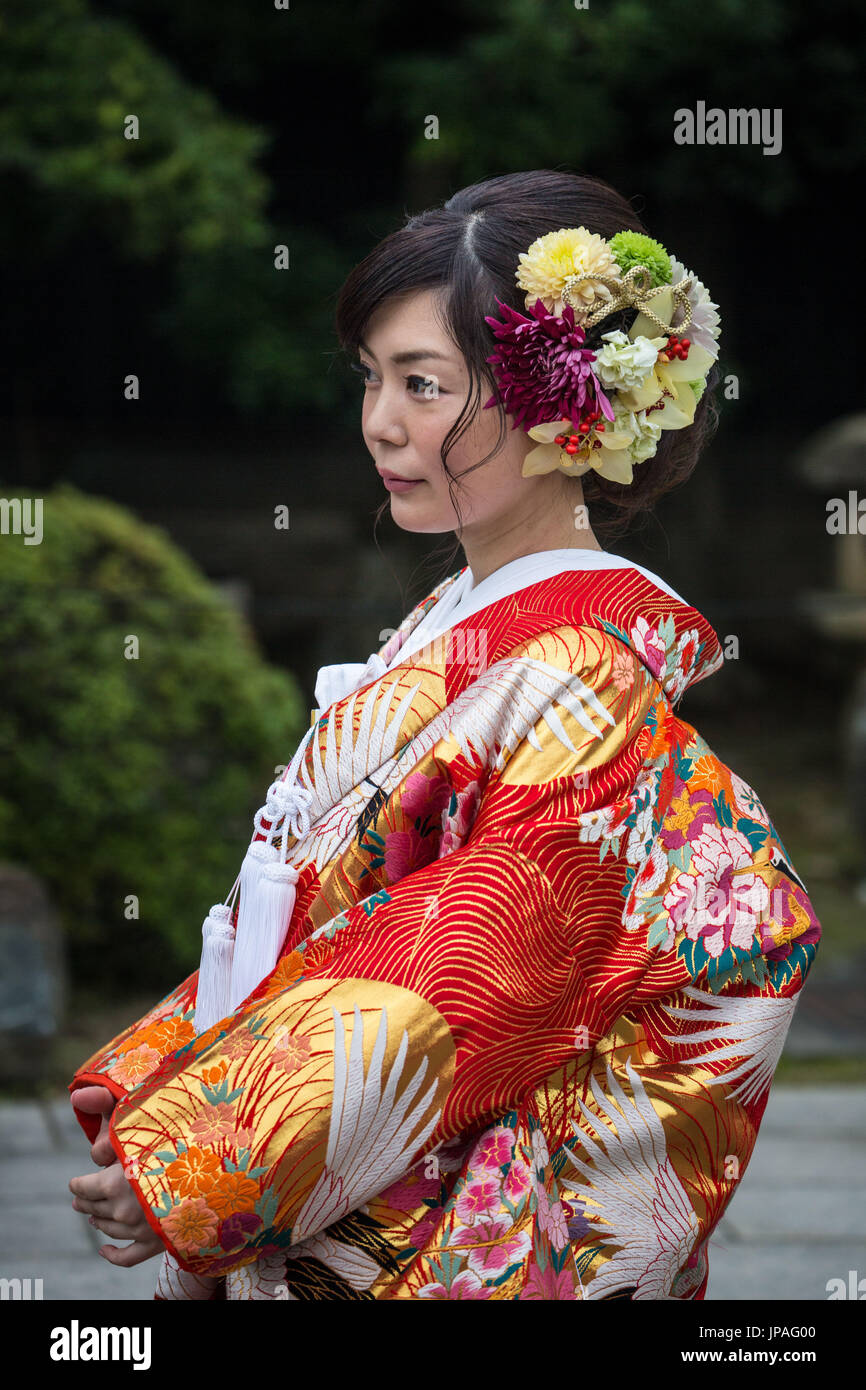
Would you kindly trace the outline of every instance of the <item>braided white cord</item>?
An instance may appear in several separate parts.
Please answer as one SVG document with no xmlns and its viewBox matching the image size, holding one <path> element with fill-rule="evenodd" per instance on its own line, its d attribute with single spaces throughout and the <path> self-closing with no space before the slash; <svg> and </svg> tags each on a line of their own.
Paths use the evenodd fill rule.
<svg viewBox="0 0 866 1390">
<path fill-rule="evenodd" d="M 253 841 L 258 833 L 266 834 L 266 844 L 271 845 L 278 829 L 283 828 L 280 862 L 285 863 L 287 857 L 286 828 L 300 841 L 310 832 L 309 806 L 312 800 L 312 792 L 298 783 L 299 768 L 308 743 L 317 727 L 314 723 L 305 734 L 284 777 L 272 783 L 268 789 L 266 803 L 255 815 Z M 270 822 L 270 829 L 266 833 L 262 825 L 263 818 Z"/>
<path fill-rule="evenodd" d="M 283 778 L 272 783 L 268 789 L 266 804 L 255 813 L 251 844 L 255 843 L 259 834 L 265 835 L 265 844 L 270 845 L 281 826 L 285 830 L 287 819 L 289 830 L 298 841 L 309 833 L 310 825 L 309 806 L 312 800 L 312 792 L 298 783 L 299 767 L 309 741 L 318 726 L 314 722 L 304 736 Z M 378 652 L 370 656 L 359 681 L 359 686 L 385 673 L 389 668 Z M 241 878 L 239 874 L 227 899 L 227 904 L 233 911 L 236 905 Z M 283 832 L 279 862 L 285 866 L 287 860 L 286 836 Z M 266 833 L 262 824 L 263 819 L 268 820 L 270 827 Z"/>
</svg>

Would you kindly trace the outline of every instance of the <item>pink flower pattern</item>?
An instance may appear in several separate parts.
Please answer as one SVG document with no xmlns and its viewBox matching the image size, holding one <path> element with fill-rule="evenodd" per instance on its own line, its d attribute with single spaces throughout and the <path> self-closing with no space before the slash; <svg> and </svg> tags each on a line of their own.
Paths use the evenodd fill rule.
<svg viewBox="0 0 866 1390">
<path fill-rule="evenodd" d="M 503 1180 L 502 1189 L 504 1194 L 513 1206 L 517 1206 L 528 1196 L 532 1189 L 531 1173 L 528 1165 L 523 1159 L 515 1159 L 511 1164 Z"/>
<path fill-rule="evenodd" d="M 497 1214 L 501 1206 L 501 1184 L 498 1177 L 482 1176 L 472 1178 L 466 1184 L 456 1204 L 456 1212 L 459 1219 L 464 1222 L 471 1223 L 477 1219 Z"/>
<path fill-rule="evenodd" d="M 438 816 L 451 800 L 451 784 L 446 777 L 430 777 L 416 771 L 408 776 L 402 788 L 400 798 L 401 808 L 408 817 L 424 819 L 429 816 Z"/>
<path fill-rule="evenodd" d="M 511 1161 L 515 1139 L 514 1131 L 506 1126 L 498 1126 L 483 1136 L 473 1150 L 470 1160 L 470 1167 L 474 1170 L 481 1168 L 497 1169 Z"/>
<path fill-rule="evenodd" d="M 748 948 L 753 938 L 758 917 L 769 904 L 769 891 L 763 879 L 749 867 L 753 864 L 753 852 L 749 841 L 742 833 L 714 823 L 706 827 L 693 845 L 690 872 L 677 876 L 665 895 L 664 908 L 692 941 L 701 938 L 708 955 L 717 958 L 730 946 Z"/>
<path fill-rule="evenodd" d="M 422 1298 L 437 1299 L 486 1299 L 491 1297 L 493 1289 L 485 1286 L 477 1274 L 467 1269 L 460 1272 L 448 1287 L 442 1283 L 434 1282 L 424 1285 L 419 1291 L 418 1296 Z"/>
<path fill-rule="evenodd" d="M 663 639 L 655 627 L 650 626 L 641 615 L 631 630 L 630 636 L 635 649 L 656 679 L 660 678 L 666 666 L 666 647 Z"/>
<path fill-rule="evenodd" d="M 440 841 L 439 856 L 441 858 L 459 848 L 464 842 L 473 823 L 481 796 L 481 786 L 477 780 L 472 780 L 464 790 L 456 793 L 456 809 L 452 817 L 443 812 L 443 833 Z"/>
<path fill-rule="evenodd" d="M 220 1139 L 234 1135 L 235 1129 L 234 1105 L 224 1102 L 208 1106 L 204 1113 L 191 1123 L 190 1128 L 198 1143 L 202 1145 L 216 1145 Z"/>
<path fill-rule="evenodd" d="M 689 823 L 684 833 L 682 826 L 674 822 L 670 827 L 662 826 L 659 838 L 667 850 L 675 850 L 697 839 L 705 827 L 715 823 L 716 817 L 712 794 L 706 790 L 697 790 L 690 793 L 681 779 L 677 779 L 671 800 L 687 798 Z"/>
<path fill-rule="evenodd" d="M 531 1264 L 525 1285 L 519 1296 L 521 1300 L 566 1301 L 576 1299 L 573 1275 L 565 1268 L 557 1273 L 550 1264 L 542 1271 L 537 1264 Z"/>
<path fill-rule="evenodd" d="M 412 827 L 406 830 L 390 832 L 385 838 L 384 866 L 389 882 L 396 883 L 407 875 L 431 862 L 435 856 L 436 849 L 430 837 L 421 835 L 417 829 Z"/>
<path fill-rule="evenodd" d="M 280 1039 L 274 1047 L 272 1060 L 274 1067 L 289 1074 L 299 1070 L 309 1060 L 312 1050 L 312 1042 L 310 1038 L 304 1035 L 294 1033 Z"/>
<path fill-rule="evenodd" d="M 519 1263 L 531 1247 L 531 1237 L 524 1231 L 515 1231 L 512 1227 L 510 1216 L 481 1220 L 471 1227 L 463 1227 L 456 1232 L 449 1243 L 449 1248 L 462 1247 L 469 1249 L 467 1264 L 470 1270 L 484 1278 L 496 1278 L 512 1265 Z"/>
</svg>

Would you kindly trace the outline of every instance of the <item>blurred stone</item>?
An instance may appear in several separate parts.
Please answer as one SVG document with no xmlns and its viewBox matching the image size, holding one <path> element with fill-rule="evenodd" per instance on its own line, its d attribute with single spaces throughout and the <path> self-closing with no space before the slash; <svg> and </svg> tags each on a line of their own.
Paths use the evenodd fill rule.
<svg viewBox="0 0 866 1390">
<path fill-rule="evenodd" d="M 857 412 L 837 419 L 810 437 L 796 454 L 796 467 L 800 477 L 821 494 L 828 511 L 826 529 L 833 542 L 833 574 L 826 577 L 833 587 L 807 590 L 799 595 L 799 609 L 821 633 L 833 642 L 855 642 L 861 649 L 866 640 L 866 529 L 862 510 L 866 488 L 866 412 Z M 866 668 L 860 670 L 854 687 L 844 701 L 841 729 L 845 772 L 845 795 L 860 845 L 863 865 L 866 869 Z M 840 530 L 832 526 L 833 503 L 845 517 L 845 526 Z"/>
<path fill-rule="evenodd" d="M 858 412 L 839 418 L 813 434 L 795 455 L 795 466 L 805 481 L 816 489 L 821 491 L 838 486 L 856 486 L 866 481 L 866 412 Z"/>
<path fill-rule="evenodd" d="M 60 1027 L 65 1006 L 67 986 L 65 956 L 58 916 L 41 881 L 29 871 L 10 864 L 1 864 L 0 869 L 0 1077 L 35 1075 L 41 1068 L 48 1046 Z"/>
<path fill-rule="evenodd" d="M 862 641 L 866 636 L 866 540 L 861 495 L 866 489 L 866 412 L 859 412 L 836 420 L 810 437 L 794 457 L 799 476 L 823 497 L 825 505 L 846 518 L 842 532 L 833 529 L 828 511 L 827 530 L 833 539 L 834 583 L 832 590 L 808 591 L 804 594 L 802 606 L 818 627 L 837 639 Z"/>
<path fill-rule="evenodd" d="M 866 666 L 859 671 L 853 688 L 843 706 L 841 726 L 841 751 L 845 769 L 845 781 L 848 803 L 851 809 L 853 824 L 858 836 L 863 856 L 863 869 L 866 870 Z"/>
</svg>

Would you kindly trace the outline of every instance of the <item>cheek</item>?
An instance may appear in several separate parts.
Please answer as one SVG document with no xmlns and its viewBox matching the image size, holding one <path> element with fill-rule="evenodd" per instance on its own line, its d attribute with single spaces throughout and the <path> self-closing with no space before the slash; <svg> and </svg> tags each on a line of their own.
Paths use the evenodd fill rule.
<svg viewBox="0 0 866 1390">
<path fill-rule="evenodd" d="M 525 433 L 519 429 L 512 429 L 512 419 L 506 416 L 501 433 L 499 412 L 495 409 L 487 410 L 480 408 L 461 445 L 466 459 L 475 461 L 490 455 L 498 446 L 498 451 L 482 471 L 496 472 L 505 477 L 519 472 L 527 450 L 528 441 Z"/>
<path fill-rule="evenodd" d="M 456 409 L 439 409 L 433 404 L 426 410 L 420 409 L 411 424 L 411 439 L 430 461 L 441 463 L 441 449 L 447 435 L 458 414 Z M 460 447 L 459 442 L 455 449 Z"/>
<path fill-rule="evenodd" d="M 504 435 L 500 438 L 499 415 L 495 410 L 480 411 L 469 429 L 454 448 L 455 471 L 464 469 L 486 457 L 487 461 L 481 468 L 467 474 L 466 486 L 500 499 L 523 490 L 525 482 L 521 474 L 523 462 L 532 442 L 522 430 L 511 428 L 511 418 L 506 418 Z"/>
<path fill-rule="evenodd" d="M 369 447 L 368 428 L 369 404 L 369 397 L 365 391 L 362 399 L 361 410 L 361 428 L 362 436 Z"/>
</svg>

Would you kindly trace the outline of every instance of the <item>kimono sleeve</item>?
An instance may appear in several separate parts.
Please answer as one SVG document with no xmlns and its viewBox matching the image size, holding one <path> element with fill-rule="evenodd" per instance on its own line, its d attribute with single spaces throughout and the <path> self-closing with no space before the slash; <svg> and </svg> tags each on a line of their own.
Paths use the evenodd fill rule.
<svg viewBox="0 0 866 1390">
<path fill-rule="evenodd" d="M 639 663 L 614 638 L 569 630 L 529 642 L 491 672 L 456 713 L 449 733 L 401 785 L 414 813 L 423 782 L 451 781 L 458 809 L 436 857 L 333 917 L 281 958 L 274 971 L 234 1013 L 178 1050 L 117 1105 L 110 1123 L 111 1141 L 152 1226 L 182 1270 L 214 1278 L 313 1236 L 364 1204 L 436 1147 L 470 1127 L 482 1127 L 574 1054 L 576 1034 L 606 1032 L 622 1000 L 586 973 L 574 939 L 581 889 L 579 857 L 563 852 L 562 833 L 588 799 L 607 796 L 617 780 L 627 787 L 641 753 L 634 747 L 653 690 Z M 462 739 L 461 718 L 474 739 Z"/>
<path fill-rule="evenodd" d="M 198 977 L 197 969 L 140 1018 L 103 1046 L 77 1068 L 68 1087 L 71 1094 L 85 1086 L 102 1085 L 119 1100 L 123 1098 L 161 1065 L 165 1058 L 195 1037 L 194 1022 Z M 100 1115 L 89 1114 L 72 1107 L 91 1145 L 95 1141 L 100 1127 Z"/>
</svg>

